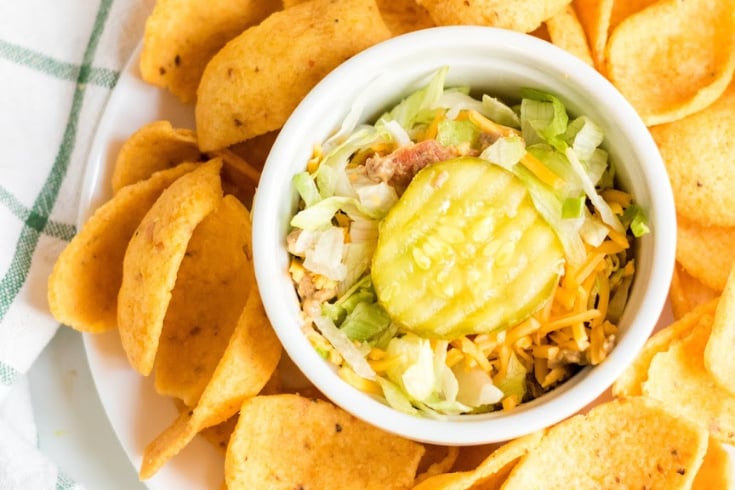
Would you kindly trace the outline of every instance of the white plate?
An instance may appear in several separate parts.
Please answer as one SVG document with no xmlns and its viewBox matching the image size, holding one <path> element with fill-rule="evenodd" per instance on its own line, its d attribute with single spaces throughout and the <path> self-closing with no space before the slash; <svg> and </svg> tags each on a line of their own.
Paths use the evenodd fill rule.
<svg viewBox="0 0 735 490">
<path fill-rule="evenodd" d="M 94 335 L 84 334 L 84 341 L 88 362 L 97 391 L 108 419 L 137 473 L 145 446 L 174 421 L 178 413 L 171 399 L 155 394 L 152 377 L 143 377 L 131 368 L 121 346 L 117 331 Z M 101 119 L 91 150 L 80 201 L 79 227 L 97 207 L 111 196 L 110 179 L 115 157 L 121 145 L 133 132 L 146 123 L 162 119 L 170 120 L 175 127 L 194 128 L 193 106 L 185 106 L 167 92 L 144 83 L 140 78 L 138 68 L 140 45 L 121 75 Z M 145 482 L 150 490 L 195 490 L 220 488 L 223 482 L 224 454 L 202 438 L 197 437 L 153 477 Z"/>
<path fill-rule="evenodd" d="M 83 338 L 91 374 L 106 414 L 122 446 L 135 469 L 139 470 L 145 446 L 174 421 L 178 413 L 171 399 L 155 394 L 152 377 L 142 377 L 131 368 L 122 349 L 117 332 L 93 335 L 85 334 Z M 81 196 L 78 226 L 82 225 L 99 205 L 111 197 L 110 180 L 115 157 L 123 142 L 136 130 L 148 122 L 164 119 L 171 121 L 174 127 L 194 128 L 194 106 L 187 106 L 168 93 L 143 82 L 138 72 L 139 45 L 121 75 L 102 117 L 91 149 Z M 144 482 L 150 490 L 196 490 L 220 488 L 223 482 L 224 454 L 202 438 L 195 438 L 181 453 L 171 460 L 152 478 Z M 656 329 L 671 323 L 672 315 L 668 303 Z M 727 446 L 731 456 L 735 454 L 735 449 Z M 610 394 L 599 397 L 598 402 L 607 398 Z"/>
</svg>

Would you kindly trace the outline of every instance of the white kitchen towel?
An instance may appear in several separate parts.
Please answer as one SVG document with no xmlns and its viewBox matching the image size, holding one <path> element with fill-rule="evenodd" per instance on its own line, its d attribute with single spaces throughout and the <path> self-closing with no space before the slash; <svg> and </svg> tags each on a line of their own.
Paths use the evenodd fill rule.
<svg viewBox="0 0 735 490">
<path fill-rule="evenodd" d="M 142 36 L 145 20 L 155 0 L 25 0 L 0 2 L 0 490 L 76 489 L 82 487 L 38 451 L 27 384 L 25 375 L 60 326 L 47 311 L 47 278 L 58 255 L 75 233 L 79 194 L 89 150 L 100 116 L 126 62 Z"/>
</svg>

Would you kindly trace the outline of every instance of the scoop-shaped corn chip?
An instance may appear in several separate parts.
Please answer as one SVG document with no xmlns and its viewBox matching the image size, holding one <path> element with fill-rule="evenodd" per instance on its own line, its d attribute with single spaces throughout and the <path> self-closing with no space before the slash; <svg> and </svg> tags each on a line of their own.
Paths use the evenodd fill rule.
<svg viewBox="0 0 735 490">
<path fill-rule="evenodd" d="M 651 127 L 651 133 L 658 146 L 667 169 L 673 192 L 678 213 L 704 225 L 735 226 L 735 195 L 732 191 L 735 187 L 735 167 L 729 159 L 722 157 L 732 153 L 735 148 L 735 84 L 731 84 L 721 97 L 704 109 L 692 115 L 667 124 Z"/>
<path fill-rule="evenodd" d="M 277 366 L 281 355 L 282 348 L 265 314 L 257 288 L 252 288 L 246 305 L 241 314 L 227 347 L 195 408 L 180 415 L 175 422 L 146 447 L 140 471 L 141 479 L 149 478 L 171 458 L 187 445 L 196 434 L 205 428 L 214 426 L 224 422 L 235 414 L 246 399 L 255 395 L 266 385 Z"/>
<path fill-rule="evenodd" d="M 546 41 L 551 43 L 551 40 L 546 23 L 542 23 L 538 28 L 528 33 L 528 34 Z"/>
<path fill-rule="evenodd" d="M 97 209 L 57 259 L 48 282 L 48 300 L 51 313 L 59 321 L 77 330 L 94 333 L 114 329 L 117 325 L 117 297 L 122 281 L 123 259 L 127 245 L 143 217 L 164 190 L 177 179 L 195 168 L 195 164 L 183 164 L 174 168 L 156 173 L 146 180 L 127 187 Z"/>
<path fill-rule="evenodd" d="M 476 468 L 495 451 L 505 444 L 504 442 L 500 442 L 469 446 L 460 446 L 460 453 L 452 469 L 454 471 L 459 472 L 473 470 Z"/>
<path fill-rule="evenodd" d="M 251 206 L 255 192 L 260 176 L 260 170 L 231 149 L 227 148 L 228 149 L 216 150 L 209 154 L 213 157 L 221 157 L 223 161 L 222 177 L 223 181 L 223 189 L 226 194 L 234 195 L 239 201 L 247 206 Z"/>
<path fill-rule="evenodd" d="M 169 168 L 184 162 L 196 162 L 202 160 L 203 156 L 198 148 L 195 134 L 192 130 L 181 128 L 174 128 L 169 121 L 162 120 L 149 123 L 141 127 L 126 140 L 121 147 L 116 159 L 111 180 L 112 189 L 115 193 L 125 186 L 146 179 L 155 172 Z"/>
<path fill-rule="evenodd" d="M 467 471 L 441 474 L 428 478 L 415 487 L 414 490 L 464 490 L 474 488 L 480 488 L 489 490 L 500 489 L 502 484 L 506 479 L 518 461 L 536 446 L 540 441 L 544 431 L 538 431 L 528 435 L 515 439 L 501 446 L 484 459 L 475 469 Z"/>
<path fill-rule="evenodd" d="M 576 56 L 589 65 L 593 65 L 592 56 L 585 32 L 580 22 L 574 7 L 570 4 L 554 15 L 545 21 L 549 35 L 550 41 L 554 44 Z"/>
<path fill-rule="evenodd" d="M 221 159 L 213 159 L 178 179 L 164 191 L 141 221 L 128 245 L 123 262 L 122 281 L 118 297 L 118 325 L 122 345 L 133 368 L 146 376 L 151 372 L 157 351 L 165 314 L 169 304 L 178 269 L 195 228 L 222 201 L 222 191 L 220 177 Z"/>
<path fill-rule="evenodd" d="M 197 226 L 188 244 L 185 255 L 178 270 L 175 284 L 165 318 L 156 358 L 155 387 L 158 393 L 179 398 L 188 406 L 194 406 L 204 390 L 225 350 L 254 283 L 250 258 L 250 222 L 248 210 L 233 196 L 227 194 L 216 209 Z"/>
<path fill-rule="evenodd" d="M 436 26 L 426 9 L 419 5 L 413 0 L 377 0 L 377 4 L 385 23 L 393 35 L 397 35 L 421 29 Z"/>
<path fill-rule="evenodd" d="M 711 437 L 708 444 L 708 448 L 703 461 L 692 485 L 692 490 L 702 490 L 725 489 L 733 488 L 734 480 L 734 476 L 731 459 L 726 449 L 715 439 Z"/>
<path fill-rule="evenodd" d="M 436 26 L 427 11 L 413 0 L 375 0 L 385 23 L 393 35 L 398 35 L 416 30 Z M 309 1 L 307 0 L 284 0 L 284 8 L 288 8 Z"/>
<path fill-rule="evenodd" d="M 238 414 L 235 414 L 225 421 L 216 425 L 202 429 L 199 433 L 202 437 L 218 449 L 224 454 L 226 451 L 229 441 L 237 423 L 238 418 Z"/>
<path fill-rule="evenodd" d="M 704 353 L 712 328 L 712 321 L 699 321 L 689 335 L 672 343 L 668 350 L 655 355 L 648 370 L 648 378 L 643 385 L 643 395 L 659 401 L 665 405 L 670 413 L 683 420 L 687 419 L 697 423 L 719 441 L 731 444 L 735 442 L 735 397 L 719 385 L 705 366 Z"/>
<path fill-rule="evenodd" d="M 154 8 L 146 22 L 140 62 L 141 77 L 149 83 L 168 90 L 185 103 L 194 102 L 199 81 L 207 63 L 227 42 L 238 35 L 248 27 L 258 23 L 279 7 L 278 2 L 257 0 L 157 0 Z"/>
<path fill-rule="evenodd" d="M 262 170 L 268 155 L 280 131 L 274 130 L 233 145 L 227 148 L 242 158 L 258 171 Z"/>
<path fill-rule="evenodd" d="M 652 4 L 657 2 L 659 0 L 614 0 L 611 13 L 610 20 L 609 31 L 612 32 L 623 20 L 640 11 Z"/>
<path fill-rule="evenodd" d="M 226 450 L 231 435 L 237 422 L 238 415 L 235 414 L 225 421 L 213 426 L 202 429 L 199 433 L 205 440 L 224 453 Z M 179 414 L 191 411 L 192 407 L 185 405 L 181 400 L 174 398 L 173 400 Z"/>
<path fill-rule="evenodd" d="M 362 50 L 392 35 L 383 21 L 374 0 L 312 0 L 275 13 L 259 24 L 248 29 L 230 42 L 214 56 L 204 71 L 198 91 L 195 114 L 200 147 L 206 151 L 219 149 L 281 127 L 296 106 L 312 87 L 340 63 Z"/>
<path fill-rule="evenodd" d="M 449 472 L 457 460 L 459 453 L 459 446 L 444 446 L 424 444 L 425 451 L 419 463 L 416 478 L 414 482 L 416 484 L 430 477 Z"/>
<path fill-rule="evenodd" d="M 689 489 L 708 447 L 708 435 L 706 430 L 687 420 L 668 412 L 664 406 L 642 397 L 615 400 L 596 406 L 585 415 L 579 415 L 566 420 L 548 430 L 539 443 L 518 462 L 503 485 L 503 490 L 542 488 L 547 490 L 562 489 L 638 488 Z"/>
<path fill-rule="evenodd" d="M 711 289 L 720 292 L 724 289 L 730 269 L 735 261 L 735 226 L 722 227 L 718 226 L 707 226 L 678 215 L 676 259 L 687 272 Z"/>
<path fill-rule="evenodd" d="M 714 299 L 698 306 L 678 320 L 658 331 L 648 339 L 643 348 L 634 361 L 618 378 L 613 385 L 612 391 L 615 396 L 634 396 L 642 394 L 642 385 L 647 380 L 649 367 L 655 355 L 668 350 L 672 343 L 685 337 L 701 322 L 712 322 L 714 313 L 718 300 Z"/>
<path fill-rule="evenodd" d="M 623 20 L 610 35 L 606 51 L 605 73 L 612 82 L 632 104 L 646 124 L 650 126 L 679 119 L 706 107 L 717 99 L 730 83 L 735 67 L 735 20 L 733 0 L 661 0 Z"/>
<path fill-rule="evenodd" d="M 669 296 L 673 315 L 675 319 L 679 319 L 699 305 L 706 303 L 719 296 L 718 292 L 706 286 L 700 281 L 692 276 L 677 262 L 675 266 L 670 288 Z"/>
<path fill-rule="evenodd" d="M 705 366 L 708 371 L 719 384 L 735 398 L 735 356 L 733 352 L 735 345 L 735 267 L 733 267 L 719 301 L 712 326 L 712 330 L 706 345 L 704 360 Z"/>
<path fill-rule="evenodd" d="M 530 32 L 539 27 L 544 21 L 564 8 L 571 0 L 476 0 L 471 2 L 464 0 L 417 0 L 417 3 L 425 7 L 437 25 L 455 25 L 462 24 L 491 26 L 524 32 Z"/>
<path fill-rule="evenodd" d="M 599 69 L 604 66 L 605 52 L 605 48 L 607 44 L 612 11 L 615 0 L 574 0 L 573 5 L 577 14 L 581 24 L 585 30 L 593 61 L 595 67 Z"/>
<path fill-rule="evenodd" d="M 229 490 L 240 490 L 256 488 L 371 489 L 411 489 L 419 461 L 425 450 L 422 445 L 383 431 L 360 420 L 328 402 L 289 394 L 279 395 L 257 396 L 246 401 L 242 406 L 238 423 L 230 441 L 225 460 L 225 478 Z"/>
</svg>

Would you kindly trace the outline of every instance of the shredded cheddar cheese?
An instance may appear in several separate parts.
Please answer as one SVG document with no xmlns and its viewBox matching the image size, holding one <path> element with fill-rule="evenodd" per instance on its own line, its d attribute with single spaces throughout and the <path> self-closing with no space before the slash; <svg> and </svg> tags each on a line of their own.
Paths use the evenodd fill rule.
<svg viewBox="0 0 735 490">
<path fill-rule="evenodd" d="M 512 128 L 496 123 L 474 110 L 470 110 L 461 112 L 466 113 L 466 117 L 482 130 L 485 133 L 497 136 L 504 136 L 504 137 L 521 134 L 520 132 Z M 460 120 L 460 117 L 456 118 Z"/>
<path fill-rule="evenodd" d="M 379 383 L 369 380 L 357 375 L 350 367 L 343 365 L 337 371 L 340 378 L 356 388 L 366 393 L 379 395 L 383 393 Z"/>
<path fill-rule="evenodd" d="M 307 167 L 306 170 L 310 173 L 314 173 L 318 168 L 323 158 L 323 150 L 321 145 L 315 145 L 312 152 L 312 156 L 307 163 Z"/>
<path fill-rule="evenodd" d="M 564 180 L 555 173 L 531 154 L 527 152 L 521 159 L 520 162 L 540 180 L 551 187 L 556 189 L 564 185 Z"/>
<path fill-rule="evenodd" d="M 421 140 L 430 140 L 435 139 L 438 133 L 439 124 L 444 118 L 444 112 L 439 111 L 435 116 L 432 121 L 426 129 L 424 134 Z"/>
</svg>

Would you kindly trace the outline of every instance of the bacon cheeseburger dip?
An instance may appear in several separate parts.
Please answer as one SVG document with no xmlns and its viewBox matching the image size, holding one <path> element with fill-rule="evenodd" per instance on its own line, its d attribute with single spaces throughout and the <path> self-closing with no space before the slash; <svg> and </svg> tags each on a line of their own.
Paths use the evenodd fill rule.
<svg viewBox="0 0 735 490">
<path fill-rule="evenodd" d="M 630 194 L 616 187 L 615 168 L 602 146 L 605 136 L 597 124 L 583 114 L 571 116 L 557 96 L 531 87 L 521 88 L 521 100 L 502 101 L 490 94 L 471 94 L 465 86 L 445 87 L 446 69 L 439 69 L 425 86 L 409 95 L 369 125 L 357 124 L 362 108 L 356 104 L 337 133 L 316 147 L 306 169 L 292 178 L 300 199 L 288 233 L 289 270 L 303 310 L 303 332 L 321 356 L 335 365 L 341 378 L 363 391 L 384 398 L 389 405 L 408 414 L 439 416 L 510 410 L 558 386 L 585 366 L 600 364 L 616 346 L 617 323 L 623 311 L 636 270 L 632 242 L 649 231 L 645 213 Z"/>
</svg>

